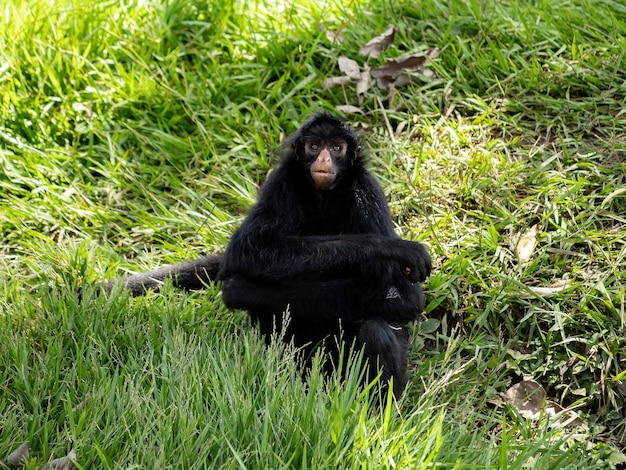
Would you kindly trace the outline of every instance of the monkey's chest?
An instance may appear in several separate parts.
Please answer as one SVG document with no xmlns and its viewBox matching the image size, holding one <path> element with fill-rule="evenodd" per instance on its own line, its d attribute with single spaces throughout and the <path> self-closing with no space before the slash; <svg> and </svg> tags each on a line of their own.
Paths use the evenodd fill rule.
<svg viewBox="0 0 626 470">
<path fill-rule="evenodd" d="M 346 211 L 331 205 L 316 206 L 305 212 L 304 222 L 302 228 L 302 235 L 330 235 L 354 233 L 354 225 L 351 214 Z"/>
</svg>

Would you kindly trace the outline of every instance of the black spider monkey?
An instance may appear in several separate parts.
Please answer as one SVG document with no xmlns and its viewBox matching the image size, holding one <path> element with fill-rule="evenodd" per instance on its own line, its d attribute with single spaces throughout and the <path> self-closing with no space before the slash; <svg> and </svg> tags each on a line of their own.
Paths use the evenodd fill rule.
<svg viewBox="0 0 626 470">
<path fill-rule="evenodd" d="M 175 286 L 185 289 L 197 289 L 215 280 L 221 281 L 222 298 L 229 308 L 246 310 L 269 343 L 272 333 L 285 330 L 285 341 L 292 341 L 308 355 L 318 347 L 323 346 L 335 363 L 339 359 L 341 344 L 362 348 L 368 363 L 367 377 L 371 379 L 380 373 L 384 388 L 393 377 L 393 393 L 398 398 L 406 384 L 408 341 L 407 324 L 416 320 L 425 307 L 421 284 L 431 272 L 431 259 L 422 244 L 401 239 L 395 234 L 388 206 L 381 187 L 365 167 L 363 153 L 354 132 L 346 123 L 327 113 L 313 115 L 285 142 L 283 160 L 261 187 L 257 203 L 250 210 L 242 224 L 234 233 L 224 253 L 128 277 L 123 280 L 135 296 L 150 290 L 157 290 L 164 279 L 170 278 Z M 283 326 L 283 317 L 287 309 L 291 319 Z M 110 289 L 112 282 L 105 285 L 105 289 Z"/>
</svg>

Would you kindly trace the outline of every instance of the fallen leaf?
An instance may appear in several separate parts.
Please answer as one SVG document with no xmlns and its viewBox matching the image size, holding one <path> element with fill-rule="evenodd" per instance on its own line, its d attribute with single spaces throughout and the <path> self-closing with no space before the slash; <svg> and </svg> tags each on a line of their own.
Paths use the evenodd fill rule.
<svg viewBox="0 0 626 470">
<path fill-rule="evenodd" d="M 338 60 L 339 69 L 349 77 L 356 80 L 359 80 L 361 76 L 361 71 L 358 63 L 355 61 L 345 56 L 341 56 Z"/>
<path fill-rule="evenodd" d="M 408 73 L 403 72 L 396 78 L 394 82 L 393 82 L 396 87 L 400 87 L 407 86 L 413 82 L 411 75 L 407 74 Z"/>
<path fill-rule="evenodd" d="M 388 59 L 384 65 L 378 68 L 372 69 L 371 73 L 374 78 L 387 78 L 394 79 L 401 73 L 405 71 L 416 71 L 423 67 L 427 60 L 427 55 L 411 55 Z"/>
<path fill-rule="evenodd" d="M 436 76 L 435 72 L 428 68 L 424 68 L 424 69 L 420 71 L 421 75 L 428 79 L 434 79 Z"/>
<path fill-rule="evenodd" d="M 543 297 L 552 295 L 570 287 L 571 283 L 567 280 L 562 280 L 555 283 L 550 286 L 545 287 L 539 286 L 528 286 L 529 290 L 530 290 L 536 294 Z"/>
<path fill-rule="evenodd" d="M 394 81 L 393 79 L 387 78 L 377 78 L 376 81 L 378 87 L 383 90 L 389 90 L 392 85 L 393 85 Z"/>
<path fill-rule="evenodd" d="M 366 70 L 360 74 L 360 77 L 356 84 L 356 90 L 359 100 L 360 104 L 365 94 L 369 88 L 371 81 L 369 70 Z"/>
<path fill-rule="evenodd" d="M 68 455 L 64 457 L 52 460 L 40 470 L 72 470 L 75 461 L 77 456 L 75 451 L 73 448 Z"/>
<path fill-rule="evenodd" d="M 519 259 L 523 262 L 527 262 L 529 261 L 536 246 L 538 242 L 537 243 L 536 237 L 539 232 L 539 225 L 535 224 L 523 235 L 521 236 L 519 240 L 516 248 Z"/>
<path fill-rule="evenodd" d="M 436 47 L 431 49 L 427 52 L 427 57 L 428 55 L 429 59 L 433 59 L 439 56 L 440 52 L 440 49 Z"/>
<path fill-rule="evenodd" d="M 516 408 L 522 417 L 532 419 L 538 418 L 546 397 L 546 393 L 542 386 L 536 382 L 532 381 L 522 381 L 509 388 L 505 393 L 504 397 L 507 402 Z"/>
<path fill-rule="evenodd" d="M 361 47 L 359 51 L 359 55 L 368 55 L 373 58 L 375 58 L 379 56 L 381 52 L 389 48 L 393 43 L 395 35 L 397 30 L 394 26 L 390 26 L 383 34 L 377 36 Z"/>
<path fill-rule="evenodd" d="M 326 30 L 326 37 L 331 43 L 336 44 L 343 42 L 343 37 L 342 33 L 352 22 L 357 16 L 353 16 L 345 22 L 335 31 Z M 325 29 L 322 25 L 321 28 L 323 30 Z"/>
<path fill-rule="evenodd" d="M 352 83 L 352 79 L 350 77 L 346 76 L 342 76 L 338 77 L 331 77 L 326 79 L 324 83 L 324 89 L 328 89 L 333 88 L 339 86 L 343 86 L 348 85 Z"/>
<path fill-rule="evenodd" d="M 13 468 L 18 468 L 24 466 L 26 462 L 29 458 L 29 447 L 27 442 L 22 444 L 8 456 L 7 461 L 8 465 Z"/>
<path fill-rule="evenodd" d="M 336 109 L 341 112 L 343 112 L 349 114 L 365 114 L 363 110 L 361 108 L 351 105 L 338 105 L 340 106 L 336 106 Z"/>
<path fill-rule="evenodd" d="M 565 375 L 573 365 L 577 362 L 578 358 L 575 356 L 571 356 L 570 358 L 565 365 L 560 368 L 559 374 L 560 378 L 560 382 L 563 383 L 564 381 L 564 377 Z"/>
<path fill-rule="evenodd" d="M 549 418 L 558 418 L 553 422 L 561 426 L 578 426 L 584 423 L 582 420 L 573 410 L 566 410 L 556 403 L 548 399 L 545 391 L 543 387 L 535 381 L 525 380 L 514 385 L 507 390 L 504 395 L 505 400 L 512 406 L 516 408 L 522 417 L 536 422 L 542 415 Z"/>
<path fill-rule="evenodd" d="M 388 89 L 390 84 L 395 82 L 401 75 L 407 75 L 408 72 L 419 72 L 429 77 L 435 76 L 425 65 L 429 59 L 439 56 L 439 48 L 435 48 L 424 54 L 406 55 L 401 57 L 388 59 L 383 66 L 373 69 L 371 72 L 372 77 L 376 79 L 378 86 L 383 89 Z M 407 85 L 410 81 L 408 76 L 401 79 L 399 86 Z"/>
<path fill-rule="evenodd" d="M 343 36 L 341 30 L 334 32 L 327 30 L 326 33 L 326 38 L 333 44 L 337 44 L 342 42 L 343 40 Z"/>
<path fill-rule="evenodd" d="M 365 135 L 369 132 L 370 128 L 369 124 L 358 122 L 354 124 L 353 123 L 352 127 L 357 136 L 361 136 Z"/>
<path fill-rule="evenodd" d="M 407 73 L 403 72 L 394 79 L 388 78 L 381 78 L 377 79 L 377 84 L 381 89 L 386 90 L 390 89 L 392 84 L 395 87 L 404 87 L 416 82 L 415 77 Z M 425 76 L 429 78 L 434 78 L 435 74 L 429 69 L 425 68 L 420 73 Z"/>
<path fill-rule="evenodd" d="M 550 400 L 547 400 L 545 410 L 545 414 L 551 418 L 558 417 L 555 423 L 561 426 L 579 426 L 583 424 L 583 420 L 578 416 L 578 414 L 571 410 L 566 410 L 558 404 Z"/>
</svg>

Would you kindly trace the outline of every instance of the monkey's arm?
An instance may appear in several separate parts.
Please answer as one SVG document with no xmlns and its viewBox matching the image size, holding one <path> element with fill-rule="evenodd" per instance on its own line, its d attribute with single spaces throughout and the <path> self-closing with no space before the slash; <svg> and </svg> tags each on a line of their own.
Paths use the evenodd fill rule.
<svg viewBox="0 0 626 470">
<path fill-rule="evenodd" d="M 381 265 L 392 263 L 404 271 L 412 282 L 422 282 L 429 276 L 432 266 L 431 257 L 420 243 L 401 239 L 394 233 L 392 220 L 382 189 L 368 172 L 352 175 L 353 184 L 325 210 L 310 208 L 316 204 L 316 194 L 300 193 L 300 186 L 305 183 L 293 180 L 301 170 L 279 167 L 268 179 L 261 190 L 258 203 L 251 209 L 241 225 L 232 236 L 227 248 L 220 276 L 226 278 L 233 274 L 241 274 L 249 278 L 268 281 L 280 281 L 297 279 L 312 280 L 327 280 L 339 277 L 376 277 Z M 332 216 L 338 218 L 332 222 L 338 226 L 332 230 L 316 229 L 315 224 Z M 334 213 L 334 205 L 339 205 L 339 214 Z"/>
<path fill-rule="evenodd" d="M 340 318 L 354 320 L 377 317 L 396 323 L 408 323 L 417 319 L 424 306 L 423 292 L 420 284 L 413 284 L 400 274 L 395 280 L 370 280 L 359 278 L 341 278 L 323 281 L 309 280 L 286 280 L 269 283 L 246 277 L 240 274 L 234 274 L 222 280 L 222 299 L 229 308 L 253 311 L 258 314 L 273 315 L 282 314 L 288 307 L 292 315 L 301 322 L 309 319 L 313 322 L 333 320 Z M 397 284 L 387 284 L 395 281 Z M 314 317 L 309 313 L 315 312 Z"/>
</svg>

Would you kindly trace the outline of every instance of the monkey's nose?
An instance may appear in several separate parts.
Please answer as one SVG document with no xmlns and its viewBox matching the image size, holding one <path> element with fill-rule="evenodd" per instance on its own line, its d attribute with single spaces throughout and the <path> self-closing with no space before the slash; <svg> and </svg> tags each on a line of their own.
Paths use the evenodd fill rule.
<svg viewBox="0 0 626 470">
<path fill-rule="evenodd" d="M 318 159 L 324 162 L 328 162 L 331 161 L 331 157 L 330 153 L 327 148 L 323 148 L 320 153 L 318 157 Z"/>
</svg>

